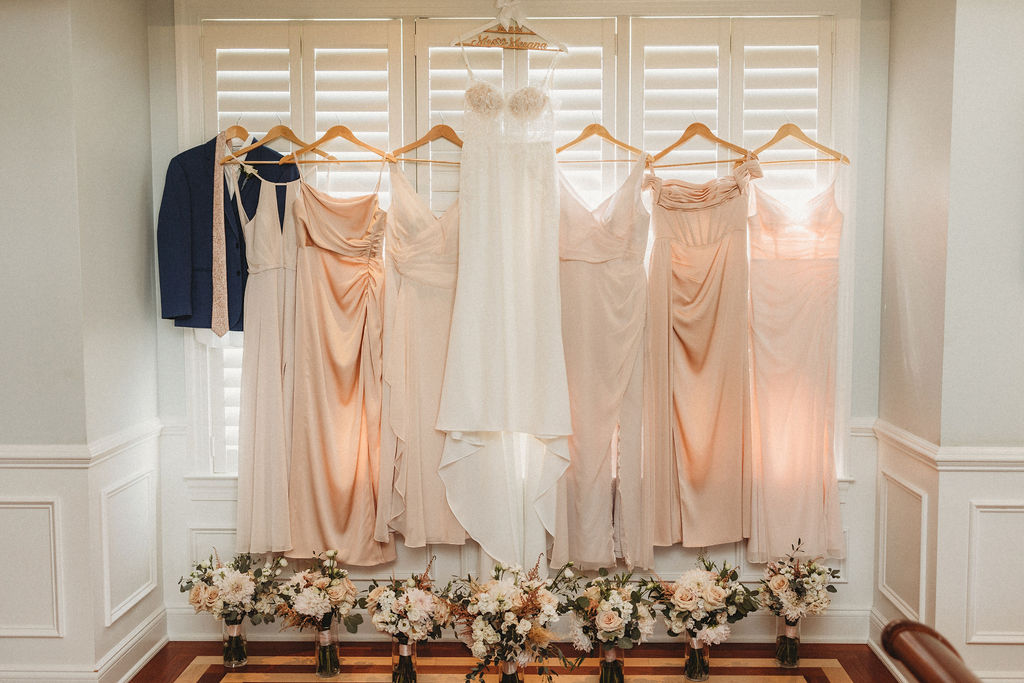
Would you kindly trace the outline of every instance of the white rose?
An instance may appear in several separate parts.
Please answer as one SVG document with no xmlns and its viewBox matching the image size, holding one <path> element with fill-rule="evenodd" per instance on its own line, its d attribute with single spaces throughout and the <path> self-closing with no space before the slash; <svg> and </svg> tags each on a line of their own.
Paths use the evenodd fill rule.
<svg viewBox="0 0 1024 683">
<path fill-rule="evenodd" d="M 595 625 L 600 631 L 609 632 L 613 632 L 621 628 L 623 621 L 619 615 L 611 611 L 601 611 L 595 617 Z"/>
<path fill-rule="evenodd" d="M 769 588 L 776 594 L 780 593 L 788 587 L 788 581 L 784 575 L 776 574 L 769 579 L 768 584 Z"/>
<path fill-rule="evenodd" d="M 707 606 L 712 609 L 717 609 L 723 607 L 727 593 L 726 589 L 714 584 L 712 584 L 705 587 L 703 594 L 704 599 Z"/>
<path fill-rule="evenodd" d="M 691 588 L 683 586 L 676 589 L 671 596 L 671 601 L 674 606 L 685 611 L 691 611 L 697 607 L 698 596 Z"/>
<path fill-rule="evenodd" d="M 532 626 L 531 621 L 524 619 L 519 622 L 519 623 L 516 629 L 517 633 L 521 635 L 525 635 L 531 630 Z"/>
</svg>

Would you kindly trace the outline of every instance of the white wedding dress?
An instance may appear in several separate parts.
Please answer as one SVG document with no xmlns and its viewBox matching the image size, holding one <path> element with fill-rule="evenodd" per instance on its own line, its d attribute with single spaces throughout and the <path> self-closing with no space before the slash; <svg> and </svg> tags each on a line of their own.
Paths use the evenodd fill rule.
<svg viewBox="0 0 1024 683">
<path fill-rule="evenodd" d="M 547 535 L 555 529 L 556 484 L 569 464 L 568 440 L 571 424 L 562 334 L 559 283 L 559 202 L 553 143 L 553 111 L 548 93 L 551 71 L 542 87 L 528 86 L 506 93 L 487 83 L 475 79 L 467 59 L 470 81 L 465 97 L 465 129 L 461 165 L 459 255 L 454 309 L 437 428 L 448 433 L 439 471 L 451 509 L 464 528 L 488 555 L 503 562 L 532 565 L 547 548 Z"/>
</svg>

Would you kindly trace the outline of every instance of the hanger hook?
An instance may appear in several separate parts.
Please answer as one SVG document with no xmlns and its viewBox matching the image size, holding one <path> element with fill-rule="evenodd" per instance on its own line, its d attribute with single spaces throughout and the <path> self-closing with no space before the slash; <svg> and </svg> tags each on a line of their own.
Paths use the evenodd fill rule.
<svg viewBox="0 0 1024 683">
<path fill-rule="evenodd" d="M 786 122 L 792 124 L 794 124 L 794 122 L 790 111 L 788 110 L 784 110 L 784 112 L 786 116 Z"/>
</svg>

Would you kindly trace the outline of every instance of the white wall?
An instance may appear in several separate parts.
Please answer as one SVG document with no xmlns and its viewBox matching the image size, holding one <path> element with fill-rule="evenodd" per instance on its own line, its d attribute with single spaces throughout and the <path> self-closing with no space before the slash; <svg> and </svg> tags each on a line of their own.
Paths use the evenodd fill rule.
<svg viewBox="0 0 1024 683">
<path fill-rule="evenodd" d="M 893 0 L 885 254 L 881 397 L 879 437 L 878 575 L 871 636 L 874 645 L 885 622 L 899 617 L 924 621 L 947 637 L 982 680 L 1024 681 L 1024 599 L 1014 590 L 992 590 L 1007 577 L 1024 575 L 1024 306 L 1024 199 L 1020 190 L 1024 175 L 1012 151 L 1024 144 L 1018 121 L 1024 94 L 1019 38 L 1024 28 L 1024 8 L 1017 2 L 974 0 L 941 3 Z M 928 372 L 914 374 L 924 359 Z M 913 393 L 928 393 L 914 402 Z M 936 359 L 941 372 L 936 385 Z"/>
<path fill-rule="evenodd" d="M 156 415 L 156 376 L 153 249 L 146 4 L 119 0 L 95 0 L 70 3 L 72 27 L 72 85 L 76 135 L 79 228 L 81 243 L 84 355 L 88 439 L 103 437 Z"/>
<path fill-rule="evenodd" d="M 1024 445 L 1024 189 L 1024 168 L 1019 155 L 1024 148 L 1024 127 L 1020 124 L 1024 107 L 1024 55 L 1019 44 L 1024 27 L 1024 4 L 1013 0 L 975 0 L 957 3 L 953 84 L 950 198 L 947 257 L 942 402 L 941 444 L 983 446 Z"/>
<path fill-rule="evenodd" d="M 167 639 L 160 587 L 157 400 L 146 6 L 130 0 L 77 0 L 73 2 L 9 2 L 0 4 L 2 117 L 10 135 L 1 188 L 5 223 L 0 268 L 6 317 L 1 339 L 4 374 L 0 409 L 0 547 L 15 548 L 31 568 L 0 592 L 0 675 L 1 680 L 120 680 Z"/>
<path fill-rule="evenodd" d="M 942 349 L 945 284 L 946 230 L 948 223 L 949 155 L 952 92 L 954 0 L 896 0 L 892 4 L 885 198 L 885 231 L 879 417 L 933 442 L 939 440 L 942 384 Z"/>
<path fill-rule="evenodd" d="M 4 225 L 0 233 L 0 313 L 4 322 L 0 329 L 3 360 L 0 367 L 0 443 L 77 443 L 85 438 L 81 271 L 76 195 L 75 124 L 73 116 L 70 31 L 71 24 L 66 1 L 11 0 L 0 4 L 0 117 L 8 131 L 0 161 L 0 209 Z"/>
</svg>

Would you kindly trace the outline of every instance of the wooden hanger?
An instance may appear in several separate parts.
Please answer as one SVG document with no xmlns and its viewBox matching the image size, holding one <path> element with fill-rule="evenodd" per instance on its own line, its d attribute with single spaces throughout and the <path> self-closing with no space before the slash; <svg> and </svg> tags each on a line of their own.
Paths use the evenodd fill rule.
<svg viewBox="0 0 1024 683">
<path fill-rule="evenodd" d="M 778 143 L 787 137 L 792 137 L 828 155 L 827 159 L 792 159 L 765 161 L 759 163 L 788 163 L 811 162 L 837 162 L 845 164 L 850 164 L 849 158 L 841 153 L 818 142 L 809 137 L 795 123 L 787 123 L 782 125 L 770 140 L 752 152 L 755 156 Z"/>
<path fill-rule="evenodd" d="M 572 147 L 586 139 L 595 136 L 605 140 L 618 147 L 638 156 L 644 155 L 643 151 L 631 145 L 612 136 L 608 130 L 602 125 L 598 123 L 593 123 L 586 126 L 576 138 L 569 142 L 557 148 L 555 153 L 560 153 Z M 612 161 L 630 161 L 617 159 Z"/>
<path fill-rule="evenodd" d="M 567 46 L 562 42 L 549 37 L 536 30 L 521 13 L 518 7 L 518 0 L 496 0 L 496 6 L 499 11 L 498 17 L 462 35 L 451 42 L 451 46 L 478 47 L 499 47 L 509 49 L 568 52 Z"/>
<path fill-rule="evenodd" d="M 229 154 L 220 160 L 220 164 L 275 164 L 281 162 L 277 160 L 260 161 L 256 160 L 242 160 L 238 158 L 257 148 L 281 138 L 305 148 L 308 144 L 299 139 L 295 133 L 287 126 L 280 124 L 271 128 L 263 138 L 254 143 L 240 149 L 232 154 Z M 311 150 L 324 157 L 330 156 L 318 149 Z"/>
<path fill-rule="evenodd" d="M 742 155 L 742 159 L 731 159 L 661 165 L 657 167 L 664 168 L 682 166 L 701 165 L 744 161 L 752 155 L 750 151 L 717 136 L 704 123 L 694 122 L 688 126 L 680 137 L 664 149 L 654 155 L 653 161 L 658 161 L 677 148 L 695 137 L 701 137 Z"/>
<path fill-rule="evenodd" d="M 462 147 L 462 139 L 452 126 L 440 123 L 427 131 L 420 139 L 398 147 L 391 155 L 396 158 L 434 141 L 444 139 L 459 147 Z M 433 161 L 428 159 L 402 159 L 398 161 Z"/>
<path fill-rule="evenodd" d="M 225 130 L 225 142 L 229 144 L 231 140 L 238 138 L 237 139 L 241 140 L 243 144 L 248 140 L 249 134 L 245 127 L 236 124 L 229 127 Z"/>
<path fill-rule="evenodd" d="M 362 159 L 348 159 L 340 160 L 330 155 L 319 152 L 319 148 L 325 143 L 335 139 L 344 139 L 382 158 L 389 160 L 394 160 L 393 156 L 361 140 L 346 126 L 338 124 L 329 128 L 326 133 L 313 143 L 306 144 L 294 152 L 282 158 L 278 163 L 321 163 L 321 160 L 298 160 L 298 156 L 306 152 L 312 151 L 320 153 L 326 157 L 326 161 L 337 163 L 357 163 L 369 161 Z"/>
</svg>

